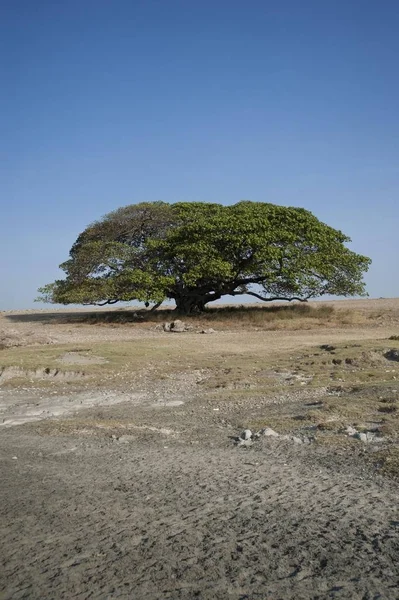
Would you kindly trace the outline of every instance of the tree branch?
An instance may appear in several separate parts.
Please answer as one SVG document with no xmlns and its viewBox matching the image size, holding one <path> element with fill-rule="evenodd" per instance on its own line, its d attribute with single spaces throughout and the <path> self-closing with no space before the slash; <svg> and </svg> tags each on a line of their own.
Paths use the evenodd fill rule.
<svg viewBox="0 0 399 600">
<path fill-rule="evenodd" d="M 115 299 L 113 300 L 108 300 L 102 303 L 98 303 L 94 302 L 92 303 L 81 303 L 85 306 L 103 306 L 108 305 L 115 304 L 120 301 L 119 299 Z"/>
<path fill-rule="evenodd" d="M 304 298 L 298 297 L 280 297 L 276 296 L 276 297 L 265 298 L 258 294 L 254 292 L 246 291 L 245 295 L 250 295 L 256 297 L 256 298 L 265 302 L 280 301 L 286 301 L 290 302 L 296 300 L 296 301 L 305 302 L 312 296 L 310 295 Z M 243 295 L 241 292 L 233 292 L 229 294 L 233 296 Z"/>
<path fill-rule="evenodd" d="M 159 301 L 161 302 L 156 303 L 150 310 L 149 312 L 151 313 L 155 311 L 155 310 L 160 307 L 163 301 Z"/>
<path fill-rule="evenodd" d="M 238 287 L 239 285 L 256 284 L 261 283 L 266 280 L 267 280 L 267 276 L 263 275 L 264 276 L 252 277 L 247 278 L 235 279 L 231 284 L 235 286 L 233 287 Z"/>
</svg>

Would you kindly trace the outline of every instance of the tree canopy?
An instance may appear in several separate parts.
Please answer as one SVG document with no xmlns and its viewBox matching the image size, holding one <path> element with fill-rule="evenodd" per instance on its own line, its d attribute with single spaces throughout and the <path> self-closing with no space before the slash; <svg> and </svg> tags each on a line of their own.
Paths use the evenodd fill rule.
<svg viewBox="0 0 399 600">
<path fill-rule="evenodd" d="M 179 311 L 189 313 L 203 310 L 206 304 L 227 295 L 236 296 L 248 294 L 262 301 L 283 300 L 305 300 L 326 295 L 348 296 L 365 295 L 363 276 L 371 261 L 347 248 L 349 237 L 321 222 L 310 212 L 302 208 L 285 207 L 267 203 L 243 201 L 231 206 L 206 203 L 174 203 L 152 202 L 126 206 L 112 212 L 90 225 L 79 235 L 70 252 L 70 258 L 60 266 L 66 274 L 66 278 L 40 288 L 41 300 L 52 303 L 71 304 L 111 304 L 121 301 L 141 301 L 147 304 L 158 304 L 167 299 L 174 300 Z"/>
</svg>

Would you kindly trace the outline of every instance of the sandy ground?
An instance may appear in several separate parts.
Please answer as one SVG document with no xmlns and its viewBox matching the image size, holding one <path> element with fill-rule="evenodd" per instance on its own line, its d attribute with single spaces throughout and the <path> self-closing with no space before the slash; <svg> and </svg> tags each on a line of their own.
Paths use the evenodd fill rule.
<svg viewBox="0 0 399 600">
<path fill-rule="evenodd" d="M 2 389 L 0 399 L 6 425 L 0 429 L 1 599 L 60 599 L 132 599 L 313 599 L 399 599 L 399 484 L 378 474 L 363 461 L 363 449 L 360 445 L 349 452 L 311 444 L 297 444 L 289 440 L 265 438 L 249 449 L 238 448 L 233 441 L 251 410 L 251 400 L 218 408 L 203 396 L 191 377 L 172 382 L 147 381 L 141 390 L 79 390 L 53 397 L 31 389 Z M 267 346 L 273 352 L 345 340 L 377 339 L 397 332 L 397 324 L 392 317 L 367 327 L 299 332 L 251 332 L 247 337 L 231 331 L 193 338 L 199 353 L 248 352 Z M 1 314 L 0 328 L 49 337 L 59 343 L 74 344 L 90 339 L 110 341 L 164 335 L 144 327 L 109 328 L 54 322 L 53 312 Z M 399 309 L 399 300 L 380 300 L 372 307 L 387 312 Z M 108 424 L 93 430 L 91 422 Z M 45 421 L 46 410 L 55 416 Z M 74 415 L 72 421 L 62 420 L 66 415 Z M 182 344 L 178 334 L 172 344 Z M 118 426 L 118 436 L 110 434 Z"/>
<path fill-rule="evenodd" d="M 3 543 L 3 598 L 207 598 L 270 598 L 283 600 L 289 598 L 398 598 L 398 555 L 399 549 L 398 488 L 386 481 L 369 478 L 354 462 L 334 461 L 313 449 L 299 449 L 288 443 L 269 441 L 253 452 L 236 450 L 221 436 L 222 442 L 197 445 L 159 438 L 128 444 L 93 441 L 41 439 L 26 434 L 17 438 L 8 430 L 2 440 L 2 488 L 1 531 Z"/>
</svg>

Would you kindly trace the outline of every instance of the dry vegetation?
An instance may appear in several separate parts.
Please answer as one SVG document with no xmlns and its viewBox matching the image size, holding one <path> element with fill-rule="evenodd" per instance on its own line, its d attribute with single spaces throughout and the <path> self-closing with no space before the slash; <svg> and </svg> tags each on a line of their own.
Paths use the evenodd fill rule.
<svg viewBox="0 0 399 600">
<path fill-rule="evenodd" d="M 399 439 L 399 363 L 386 358 L 386 350 L 398 348 L 399 337 L 396 332 L 382 338 L 375 334 L 368 340 L 367 331 L 376 330 L 382 313 L 385 322 L 396 324 L 396 305 L 391 311 L 365 310 L 364 306 L 354 307 L 316 304 L 305 304 L 214 308 L 199 317 L 187 319 L 193 330 L 184 334 L 166 334 L 155 330 L 157 325 L 176 316 L 167 309 L 153 313 L 132 310 L 116 311 L 39 314 L 40 322 L 54 330 L 67 326 L 85 340 L 86 328 L 116 333 L 112 342 L 104 340 L 7 348 L 0 355 L 0 384 L 3 389 L 61 390 L 64 394 L 77 389 L 148 389 L 153 385 L 161 386 L 179 380 L 185 385 L 194 378 L 195 384 L 189 394 L 205 398 L 208 404 L 228 413 L 233 426 L 243 425 L 256 429 L 267 425 L 282 433 L 306 435 L 319 444 L 348 448 L 360 442 L 348 438 L 344 430 L 351 425 L 359 431 L 371 431 L 386 442 L 376 454 L 375 464 L 391 475 L 398 475 L 397 446 Z M 317 344 L 312 332 L 323 327 L 322 332 L 335 331 L 338 343 Z M 149 334 L 129 340 L 118 340 L 118 332 L 126 332 L 126 327 Z M 302 331 L 310 330 L 309 338 L 269 338 L 280 331 L 288 337 L 291 330 Z M 211 324 L 219 333 L 208 336 L 199 336 L 198 331 Z M 100 419 L 91 426 L 102 431 L 111 429 Z M 352 341 L 350 330 L 359 326 L 363 327 L 364 338 L 358 339 L 355 328 Z M 341 341 L 343 328 L 347 332 L 344 336 L 345 342 Z M 324 339 L 333 339 L 327 334 Z"/>
<path fill-rule="evenodd" d="M 391 598 L 398 586 L 398 557 L 397 483 L 399 470 L 399 299 L 264 307 L 221 307 L 187 320 L 192 329 L 183 333 L 164 332 L 160 325 L 175 318 L 168 309 L 154 313 L 133 310 L 17 311 L 0 315 L 0 463 L 2 468 L 1 511 L 3 549 L 1 597 L 13 598 L 134 597 L 173 600 L 258 597 L 280 598 Z M 247 448 L 236 443 L 243 429 L 258 430 L 271 427 L 279 436 L 253 438 Z M 212 327 L 216 332 L 200 335 L 201 330 Z"/>
<path fill-rule="evenodd" d="M 359 312 L 348 309 L 337 310 L 333 305 L 325 304 L 295 303 L 290 305 L 277 303 L 269 306 L 250 305 L 222 306 L 209 308 L 200 315 L 185 316 L 184 320 L 194 328 L 214 326 L 221 330 L 259 329 L 268 330 L 293 329 L 297 330 L 324 327 L 334 327 L 338 326 L 365 323 L 368 319 L 374 319 L 374 314 L 366 316 Z M 68 316 L 64 315 L 58 320 L 63 323 L 77 323 L 95 325 L 125 325 L 131 323 L 139 323 L 143 325 L 150 326 L 177 318 L 174 309 L 163 308 L 153 312 L 142 309 L 124 309 L 96 312 L 78 313 Z"/>
</svg>

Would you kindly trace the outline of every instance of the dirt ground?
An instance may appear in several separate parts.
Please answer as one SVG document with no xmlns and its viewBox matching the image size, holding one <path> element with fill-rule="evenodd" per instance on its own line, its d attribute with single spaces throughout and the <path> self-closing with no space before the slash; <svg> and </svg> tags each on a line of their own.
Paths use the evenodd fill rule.
<svg viewBox="0 0 399 600">
<path fill-rule="evenodd" d="M 328 322 L 302 320 L 276 323 L 256 317 L 255 322 L 238 325 L 232 321 L 193 322 L 191 332 L 165 334 L 155 322 L 138 319 L 128 323 L 87 321 L 88 310 L 11 311 L 0 313 L 0 469 L 1 558 L 0 595 L 2 599 L 212 599 L 399 599 L 399 482 L 396 459 L 399 446 L 399 362 L 392 358 L 399 347 L 399 299 L 328 302 L 335 310 Z M 280 436 L 261 436 L 245 447 L 236 444 L 243 429 L 259 430 L 269 426 Z M 213 334 L 198 334 L 204 325 L 216 329 Z M 357 437 L 347 435 L 347 427 L 355 428 Z M 360 434 L 371 436 L 368 443 L 361 442 Z"/>
</svg>

